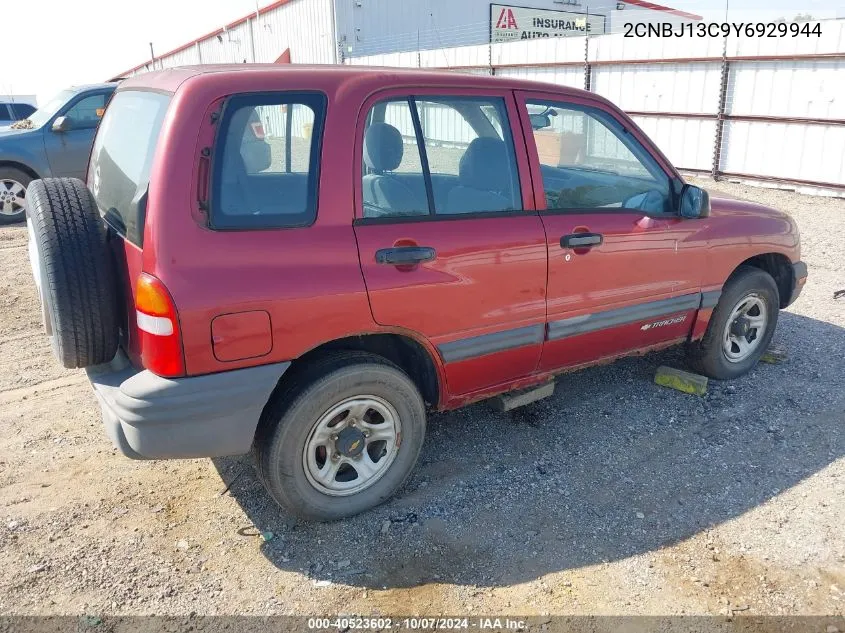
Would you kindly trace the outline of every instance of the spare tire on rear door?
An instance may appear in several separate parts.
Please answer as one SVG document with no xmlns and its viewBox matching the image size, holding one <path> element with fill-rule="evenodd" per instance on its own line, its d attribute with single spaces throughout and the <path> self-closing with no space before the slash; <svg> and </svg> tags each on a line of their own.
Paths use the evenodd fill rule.
<svg viewBox="0 0 845 633">
<path fill-rule="evenodd" d="M 118 303 L 112 255 L 108 247 L 106 227 L 85 184 L 77 178 L 34 180 L 27 190 L 27 221 L 29 236 L 29 256 L 41 300 L 44 325 L 56 357 L 66 368 L 82 368 L 111 361 L 117 351 L 118 341 Z"/>
</svg>

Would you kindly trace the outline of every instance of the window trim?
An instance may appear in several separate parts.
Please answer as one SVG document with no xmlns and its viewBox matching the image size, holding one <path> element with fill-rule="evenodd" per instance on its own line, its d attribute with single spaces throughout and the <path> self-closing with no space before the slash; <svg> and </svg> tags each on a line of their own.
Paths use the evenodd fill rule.
<svg viewBox="0 0 845 633">
<path fill-rule="evenodd" d="M 651 212 L 620 207 L 582 207 L 563 209 L 550 209 L 546 207 L 545 189 L 543 183 L 537 147 L 528 114 L 527 105 L 528 101 L 555 104 L 564 109 L 569 104 L 578 109 L 588 108 L 600 111 L 613 121 L 624 131 L 630 134 L 631 138 L 655 163 L 666 176 L 669 182 L 669 194 L 672 208 L 676 209 L 681 188 L 676 185 L 684 182 L 679 172 L 659 149 L 629 116 L 603 100 L 585 97 L 556 94 L 552 92 L 515 90 L 515 94 L 530 166 L 536 207 L 541 214 L 553 214 L 557 215 L 598 213 L 607 214 L 641 214 L 648 217 L 663 218 L 676 218 L 680 216 L 677 211 L 665 212 Z"/>
<path fill-rule="evenodd" d="M 409 96 L 407 100 L 414 128 L 421 166 L 429 212 L 429 216 L 437 216 L 433 190 L 433 183 L 428 158 L 427 150 L 416 100 L 413 96 Z"/>
<path fill-rule="evenodd" d="M 353 226 L 361 226 L 391 224 L 410 224 L 423 222 L 467 220 L 471 219 L 521 217 L 531 214 L 536 215 L 538 210 L 521 209 L 521 210 L 487 211 L 463 213 L 408 216 L 357 217 L 353 221 Z"/>
<path fill-rule="evenodd" d="M 514 216 L 536 213 L 535 201 L 536 197 L 529 157 L 526 151 L 526 142 L 518 104 L 513 88 L 492 89 L 488 88 L 440 86 L 411 87 L 404 86 L 396 88 L 386 88 L 373 93 L 361 104 L 356 121 L 355 158 L 353 162 L 354 210 L 353 226 L 363 226 L 374 224 L 409 223 L 425 221 L 473 219 Z M 407 216 L 363 217 L 363 142 L 367 121 L 377 105 L 382 102 L 437 98 L 448 98 L 500 99 L 503 104 L 513 147 L 513 160 L 516 171 L 516 182 L 521 209 L 502 211 L 490 211 L 450 214 L 431 213 L 427 215 Z M 427 189 L 432 179 L 428 177 L 426 184 Z M 418 144 L 425 141 L 418 136 Z"/>
<path fill-rule="evenodd" d="M 324 92 L 317 90 L 266 90 L 250 92 L 240 92 L 228 95 L 224 98 L 214 132 L 207 199 L 206 228 L 216 232 L 266 231 L 274 231 L 306 228 L 311 226 L 316 222 L 319 211 L 319 192 L 323 142 L 328 109 L 328 96 Z M 232 103 L 240 99 L 240 106 L 248 106 L 250 102 L 255 102 L 253 107 L 272 105 L 304 105 L 311 108 L 314 112 L 309 161 L 307 203 L 308 218 L 299 222 L 282 224 L 255 222 L 243 223 L 243 219 L 251 216 L 234 216 L 241 218 L 241 224 L 220 226 L 215 220 L 221 216 L 215 200 L 217 191 L 215 184 L 219 181 L 222 170 L 222 161 L 224 133 L 232 111 Z M 284 218 L 287 214 L 275 214 L 271 216 L 257 216 L 257 220 L 265 219 L 269 217 Z M 276 102 L 265 99 L 282 96 L 287 100 Z M 288 116 L 286 121 L 290 121 L 292 117 Z"/>
</svg>

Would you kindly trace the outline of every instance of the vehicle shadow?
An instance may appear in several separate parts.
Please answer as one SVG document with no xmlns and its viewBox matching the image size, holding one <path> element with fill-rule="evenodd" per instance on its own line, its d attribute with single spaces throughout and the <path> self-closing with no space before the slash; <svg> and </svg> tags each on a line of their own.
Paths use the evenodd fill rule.
<svg viewBox="0 0 845 633">
<path fill-rule="evenodd" d="M 214 459 L 220 475 L 257 530 L 275 535 L 262 546 L 265 556 L 278 568 L 305 572 L 310 578 L 366 587 L 406 587 L 433 582 L 497 587 L 532 580 L 544 574 L 620 559 L 670 545 L 758 506 L 845 455 L 845 381 L 840 360 L 845 357 L 845 328 L 783 312 L 775 342 L 791 355 L 783 365 L 760 364 L 750 375 L 731 382 L 711 382 L 707 396 L 695 397 L 653 385 L 653 372 L 660 363 L 683 368 L 683 350 L 677 349 L 560 377 L 555 395 L 511 414 L 497 413 L 483 403 L 458 411 L 431 416 L 428 435 L 416 472 L 395 498 L 369 513 L 331 524 L 300 523 L 280 510 L 262 489 L 247 458 Z"/>
</svg>

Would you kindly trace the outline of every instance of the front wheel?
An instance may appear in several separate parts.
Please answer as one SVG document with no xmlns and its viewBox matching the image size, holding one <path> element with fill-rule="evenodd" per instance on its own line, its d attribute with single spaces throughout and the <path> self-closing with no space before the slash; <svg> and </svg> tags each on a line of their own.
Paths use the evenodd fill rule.
<svg viewBox="0 0 845 633">
<path fill-rule="evenodd" d="M 426 424 L 424 403 L 415 385 L 403 371 L 382 357 L 362 352 L 340 352 L 317 359 L 304 368 L 275 394 L 262 419 L 254 443 L 258 474 L 270 494 L 282 507 L 303 518 L 323 521 L 339 519 L 363 512 L 385 501 L 403 484 L 415 465 L 423 442 Z"/>
<path fill-rule="evenodd" d="M 756 268 L 743 266 L 727 281 L 704 336 L 698 343 L 693 343 L 690 353 L 690 360 L 695 369 L 706 376 L 717 379 L 731 379 L 743 375 L 752 369 L 769 346 L 777 324 L 779 307 L 779 291 L 773 278 L 766 272 Z"/>
<path fill-rule="evenodd" d="M 9 167 L 0 167 L 0 225 L 20 222 L 25 219 L 26 205 L 26 194 L 27 188 L 32 180 L 31 176 L 17 169 Z"/>
</svg>

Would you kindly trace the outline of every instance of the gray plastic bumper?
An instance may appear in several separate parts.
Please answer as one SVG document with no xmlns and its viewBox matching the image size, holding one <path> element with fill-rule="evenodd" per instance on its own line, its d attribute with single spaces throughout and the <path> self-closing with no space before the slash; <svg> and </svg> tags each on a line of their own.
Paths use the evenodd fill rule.
<svg viewBox="0 0 845 633">
<path fill-rule="evenodd" d="M 802 261 L 793 263 L 793 290 L 787 305 L 791 305 L 799 296 L 806 282 L 808 271 L 806 263 Z"/>
<path fill-rule="evenodd" d="M 210 457 L 241 454 L 249 451 L 261 413 L 279 379 L 291 364 L 286 362 L 195 377 L 177 378 L 162 378 L 146 370 L 140 371 L 129 363 L 124 353 L 120 351 L 111 363 L 86 369 L 88 376 L 100 404 L 107 433 L 114 444 L 124 455 L 134 459 L 156 459 Z"/>
</svg>

